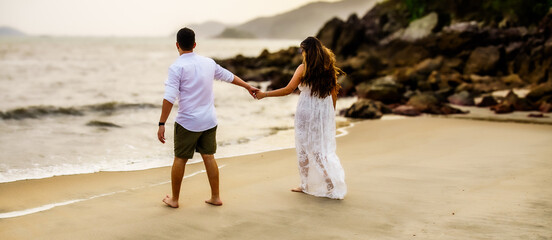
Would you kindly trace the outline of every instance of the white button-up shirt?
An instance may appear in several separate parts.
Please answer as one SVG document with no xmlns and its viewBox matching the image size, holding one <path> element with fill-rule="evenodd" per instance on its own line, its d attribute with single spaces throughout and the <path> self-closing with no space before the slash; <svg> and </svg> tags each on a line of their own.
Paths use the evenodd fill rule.
<svg viewBox="0 0 552 240">
<path fill-rule="evenodd" d="M 176 122 L 189 131 L 199 132 L 214 128 L 217 124 L 216 114 L 214 104 L 213 80 L 217 79 L 227 82 L 232 82 L 234 78 L 234 74 L 218 65 L 213 59 L 201 56 L 194 53 L 187 53 L 181 55 L 169 68 L 167 80 L 165 82 L 165 92 L 164 99 L 174 104 L 177 97 L 179 98 L 178 114 L 176 118 Z"/>
</svg>

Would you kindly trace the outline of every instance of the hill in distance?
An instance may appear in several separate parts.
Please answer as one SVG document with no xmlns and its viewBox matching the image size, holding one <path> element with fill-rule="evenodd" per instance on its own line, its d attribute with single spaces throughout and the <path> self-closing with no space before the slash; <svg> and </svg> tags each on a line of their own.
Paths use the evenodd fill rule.
<svg viewBox="0 0 552 240">
<path fill-rule="evenodd" d="M 310 3 L 291 11 L 269 17 L 260 17 L 234 27 L 242 32 L 248 32 L 259 38 L 295 39 L 302 39 L 306 37 L 315 35 L 325 22 L 335 17 L 346 19 L 353 13 L 362 16 L 372 8 L 379 0 L 344 0 L 337 2 L 318 2 Z"/>
<path fill-rule="evenodd" d="M 196 36 L 206 38 L 214 37 L 221 38 L 265 38 L 288 39 L 302 39 L 306 37 L 315 35 L 325 22 L 334 17 L 346 19 L 353 13 L 362 16 L 372 8 L 375 4 L 382 0 L 344 0 L 337 2 L 316 2 L 307 4 L 294 10 L 268 17 L 260 17 L 236 26 L 225 25 L 224 23 L 213 21 L 197 24 L 191 24 L 187 26 L 196 32 Z"/>
<path fill-rule="evenodd" d="M 230 27 L 226 27 L 223 32 L 216 36 L 216 38 L 235 38 L 250 39 L 255 38 L 257 37 L 253 34 L 249 32 L 240 30 L 236 28 Z"/>
<path fill-rule="evenodd" d="M 202 38 L 208 38 L 216 36 L 222 33 L 228 26 L 222 23 L 214 21 L 203 22 L 205 23 L 195 24 L 191 24 L 186 27 L 193 29 L 196 34 L 197 37 Z"/>
<path fill-rule="evenodd" d="M 4 26 L 0 26 L 0 36 L 25 36 L 26 34 L 16 29 L 10 27 Z"/>
</svg>

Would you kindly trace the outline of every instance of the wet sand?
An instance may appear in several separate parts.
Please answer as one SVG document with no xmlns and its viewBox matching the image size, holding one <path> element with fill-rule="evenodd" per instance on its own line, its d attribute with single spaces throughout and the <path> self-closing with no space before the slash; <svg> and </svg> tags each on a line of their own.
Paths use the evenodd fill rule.
<svg viewBox="0 0 552 240">
<path fill-rule="evenodd" d="M 107 172 L 22 181 L 0 184 L 0 214 L 28 209 L 55 203 L 64 203 L 48 210 L 16 217 L 0 219 L 0 238 L 5 239 L 552 239 L 552 129 L 550 125 L 510 123 L 438 118 L 419 117 L 394 120 L 357 122 L 354 127 L 348 128 L 349 134 L 337 139 L 338 154 L 345 169 L 348 193 L 343 201 L 318 198 L 290 191 L 299 182 L 294 149 L 281 150 L 218 160 L 221 171 L 222 208 L 203 203 L 209 196 L 209 185 L 201 164 L 189 165 L 185 174 L 198 174 L 184 179 L 179 209 L 166 208 L 161 201 L 164 195 L 170 192 L 170 167 L 131 172 Z"/>
</svg>

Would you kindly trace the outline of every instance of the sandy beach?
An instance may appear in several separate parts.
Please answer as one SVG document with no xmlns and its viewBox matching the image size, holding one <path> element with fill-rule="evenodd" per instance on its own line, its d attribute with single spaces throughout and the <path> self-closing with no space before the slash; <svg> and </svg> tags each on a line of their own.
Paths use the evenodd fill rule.
<svg viewBox="0 0 552 240">
<path fill-rule="evenodd" d="M 59 205 L 47 210 L 21 216 L 0 218 L 0 239 L 7 239 L 552 239 L 552 146 L 552 125 L 511 123 L 424 117 L 393 120 L 356 122 L 353 127 L 346 129 L 349 134 L 337 139 L 339 157 L 345 170 L 349 193 L 343 201 L 318 198 L 299 193 L 288 191 L 299 184 L 294 148 L 218 160 L 221 171 L 221 191 L 224 207 L 207 206 L 203 201 L 209 197 L 209 185 L 201 164 L 188 165 L 183 183 L 180 209 L 166 208 L 161 201 L 164 195 L 170 192 L 169 167 L 130 172 L 106 172 L 21 181 L 0 184 L 0 214 L 35 208 L 55 203 Z"/>
</svg>

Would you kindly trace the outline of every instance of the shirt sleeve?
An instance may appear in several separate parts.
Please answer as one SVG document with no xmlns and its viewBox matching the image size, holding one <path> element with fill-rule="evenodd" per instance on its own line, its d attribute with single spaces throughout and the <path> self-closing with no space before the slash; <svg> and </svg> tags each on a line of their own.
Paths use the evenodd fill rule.
<svg viewBox="0 0 552 240">
<path fill-rule="evenodd" d="M 234 74 L 228 70 L 222 67 L 218 64 L 216 64 L 215 75 L 215 79 L 216 79 L 227 82 L 232 82 L 234 78 Z"/>
<path fill-rule="evenodd" d="M 165 82 L 165 90 L 164 99 L 174 104 L 177 98 L 179 93 L 180 79 L 180 72 L 175 66 L 171 66 L 168 72 L 168 76 Z"/>
</svg>

